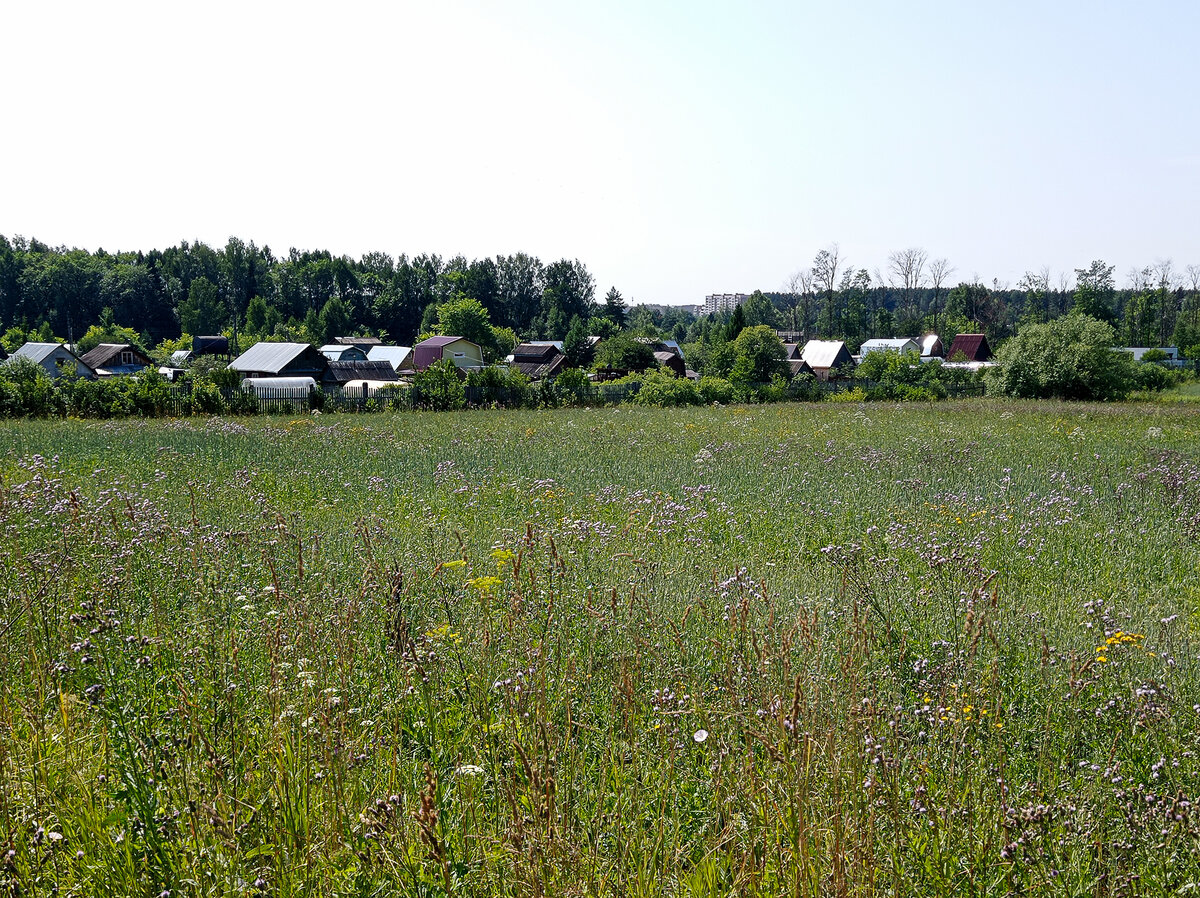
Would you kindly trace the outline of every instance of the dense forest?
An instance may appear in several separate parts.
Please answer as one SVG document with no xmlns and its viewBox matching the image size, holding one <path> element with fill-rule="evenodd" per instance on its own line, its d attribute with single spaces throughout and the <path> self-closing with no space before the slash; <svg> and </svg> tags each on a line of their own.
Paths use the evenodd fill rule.
<svg viewBox="0 0 1200 898">
<path fill-rule="evenodd" d="M 697 317 L 691 308 L 647 305 L 630 307 L 615 286 L 599 300 L 594 277 L 579 259 L 563 259 L 549 263 L 524 253 L 473 260 L 461 256 L 366 254 L 357 260 L 325 251 L 289 250 L 285 257 L 233 237 L 220 249 L 188 241 L 164 250 L 111 253 L 49 246 L 37 240 L 0 235 L 0 328 L 7 349 L 30 339 L 79 341 L 85 336 L 124 335 L 149 349 L 187 334 L 224 332 L 237 337 L 242 348 L 261 338 L 321 343 L 334 336 L 370 332 L 404 345 L 435 328 L 441 305 L 470 297 L 488 312 L 491 324 L 524 339 L 564 339 L 572 328 L 608 335 L 625 328 L 657 333 L 686 345 L 689 363 L 701 370 L 707 350 L 729 330 L 724 316 Z M 849 265 L 835 245 L 821 252 L 780 291 L 755 292 L 737 315 L 739 325 L 768 325 L 803 336 L 845 339 L 853 351 L 865 338 L 937 332 L 947 339 L 960 332 L 983 331 L 996 343 L 1014 334 L 1022 324 L 1050 321 L 1075 309 L 1113 324 L 1119 343 L 1134 346 L 1178 345 L 1188 357 L 1200 356 L 1200 265 L 1178 271 L 1167 261 L 1129 272 L 1119 286 L 1115 268 L 1099 260 L 1053 282 L 1049 270 L 1027 272 L 1017 285 L 953 280 L 953 266 L 916 248 L 891 254 L 884 271 Z"/>
</svg>

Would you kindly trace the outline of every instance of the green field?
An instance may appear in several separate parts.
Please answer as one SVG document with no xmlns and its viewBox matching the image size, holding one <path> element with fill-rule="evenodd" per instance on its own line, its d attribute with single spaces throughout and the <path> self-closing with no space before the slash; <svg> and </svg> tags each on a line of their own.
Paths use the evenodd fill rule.
<svg viewBox="0 0 1200 898">
<path fill-rule="evenodd" d="M 1186 894 L 1200 887 L 1200 644 L 1200 405 L 1079 405 L 973 401 L 929 406 L 811 404 L 663 410 L 637 408 L 161 421 L 0 422 L 0 895 L 807 895 Z"/>
</svg>

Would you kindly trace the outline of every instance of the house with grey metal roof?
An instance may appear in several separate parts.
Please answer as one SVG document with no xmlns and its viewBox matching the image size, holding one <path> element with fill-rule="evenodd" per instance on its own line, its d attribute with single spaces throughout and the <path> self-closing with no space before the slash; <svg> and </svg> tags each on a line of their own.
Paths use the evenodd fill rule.
<svg viewBox="0 0 1200 898">
<path fill-rule="evenodd" d="M 96 372 L 60 343 L 27 342 L 12 353 L 9 359 L 26 358 L 41 366 L 52 379 L 65 374 L 73 375 L 94 380 Z"/>
<path fill-rule="evenodd" d="M 310 377 L 320 380 L 328 366 L 328 361 L 316 348 L 306 343 L 281 343 L 261 342 L 256 344 L 230 363 L 228 367 L 238 372 L 245 378 L 278 377 Z"/>
<path fill-rule="evenodd" d="M 916 340 L 909 338 L 874 338 L 866 341 L 861 345 L 859 354 L 861 358 L 874 351 L 888 351 L 900 353 L 911 352 L 920 352 L 921 346 Z"/>
<path fill-rule="evenodd" d="M 398 372 L 402 370 L 410 370 L 413 364 L 412 347 L 383 345 L 371 346 L 367 352 L 367 360 L 372 361 L 385 361 L 392 365 L 393 369 Z"/>
</svg>

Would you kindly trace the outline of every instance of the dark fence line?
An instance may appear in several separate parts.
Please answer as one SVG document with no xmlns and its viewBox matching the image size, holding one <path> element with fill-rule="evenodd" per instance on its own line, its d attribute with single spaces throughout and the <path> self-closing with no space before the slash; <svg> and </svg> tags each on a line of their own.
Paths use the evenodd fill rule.
<svg viewBox="0 0 1200 898">
<path fill-rule="evenodd" d="M 191 386 L 185 383 L 171 388 L 167 395 L 163 411 L 167 416 L 180 417 L 198 413 L 225 411 L 234 413 L 269 414 L 303 414 L 315 411 L 345 413 L 364 413 L 384 411 L 408 411 L 431 407 L 432 403 L 419 387 L 403 385 L 393 389 L 359 389 L 344 390 L 336 386 L 319 388 L 307 393 L 288 388 L 261 388 L 257 391 L 226 388 L 219 389 L 220 407 L 206 409 Z M 516 390 L 505 387 L 463 385 L 463 398 L 467 407 L 508 406 L 526 404 L 580 404 L 613 405 L 632 400 L 642 388 L 641 382 L 627 383 L 588 383 L 569 396 L 555 396 L 551 384 L 534 385 L 532 390 Z M 814 382 L 813 387 L 823 395 L 843 393 L 858 389 L 869 392 L 881 386 L 877 381 L 840 379 Z M 983 383 L 943 385 L 948 397 L 983 396 Z"/>
</svg>

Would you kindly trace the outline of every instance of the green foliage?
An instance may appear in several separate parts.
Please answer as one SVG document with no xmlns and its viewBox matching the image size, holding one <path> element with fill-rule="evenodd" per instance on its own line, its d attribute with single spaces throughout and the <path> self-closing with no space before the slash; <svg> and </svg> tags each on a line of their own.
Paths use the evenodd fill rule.
<svg viewBox="0 0 1200 898">
<path fill-rule="evenodd" d="M 437 411 L 452 410 L 462 408 L 465 404 L 465 391 L 457 369 L 449 360 L 439 360 L 425 370 L 417 373 L 413 387 L 413 403 L 415 407 Z"/>
<path fill-rule="evenodd" d="M 492 326 L 489 313 L 477 299 L 459 294 L 452 299 L 436 307 L 437 322 L 436 333 L 443 336 L 460 336 L 481 346 L 485 362 L 491 363 L 511 352 L 516 340 L 515 334 L 509 329 L 497 329 Z"/>
<path fill-rule="evenodd" d="M 703 403 L 708 404 L 716 403 L 727 404 L 734 400 L 734 386 L 727 379 L 707 375 L 700 378 L 697 388 Z"/>
<path fill-rule="evenodd" d="M 60 392 L 41 366 L 27 358 L 12 358 L 0 364 L 0 416 L 7 418 L 24 417 L 40 418 L 62 413 L 65 406 Z"/>
<path fill-rule="evenodd" d="M 995 358 L 996 366 L 986 372 L 989 392 L 1021 398 L 1041 398 L 1111 400 L 1124 398 L 1135 386 L 1135 364 L 1129 354 L 1113 351 L 1114 331 L 1110 324 L 1083 315 L 1073 314 L 1045 324 L 1025 326 L 1016 336 L 1005 343 Z"/>
<path fill-rule="evenodd" d="M 733 363 L 730 369 L 729 381 L 736 387 L 746 388 L 752 385 L 768 383 L 777 378 L 785 379 L 791 375 L 786 361 L 784 347 L 770 326 L 760 325 L 744 328 L 732 343 Z"/>
<path fill-rule="evenodd" d="M 573 367 L 580 368 L 588 367 L 591 363 L 594 353 L 592 348 L 589 344 L 587 330 L 582 319 L 577 317 L 572 320 L 571 326 L 563 341 L 563 351 L 568 363 Z"/>
<path fill-rule="evenodd" d="M 640 389 L 634 398 L 635 404 L 663 407 L 698 405 L 705 401 L 693 383 L 685 378 L 681 378 L 664 371 L 650 371 L 643 377 Z"/>
<path fill-rule="evenodd" d="M 105 308 L 101 314 L 99 322 L 89 328 L 76 345 L 76 354 L 81 355 L 86 353 L 103 343 L 114 344 L 129 344 L 140 350 L 145 352 L 141 337 L 135 330 L 120 325 L 115 322 L 111 308 Z"/>
<path fill-rule="evenodd" d="M 595 368 L 600 369 L 610 369 L 633 372 L 645 371 L 657 367 L 657 361 L 654 356 L 654 351 L 651 346 L 638 341 L 631 334 L 623 333 L 600 344 L 595 355 Z"/>
<path fill-rule="evenodd" d="M 495 366 L 473 369 L 467 372 L 466 386 L 472 389 L 471 403 L 475 405 L 511 407 L 509 408 L 527 407 L 532 405 L 532 391 L 529 379 L 519 371 Z"/>
<path fill-rule="evenodd" d="M 220 333 L 228 317 L 228 309 L 220 296 L 218 287 L 203 275 L 193 280 L 189 286 L 187 299 L 181 303 L 178 310 L 180 322 L 183 332 L 204 335 Z"/>
<path fill-rule="evenodd" d="M 591 384 L 583 370 L 576 368 L 569 368 L 560 372 L 549 385 L 551 394 L 551 405 L 569 407 L 585 405 L 592 397 L 592 392 Z"/>
</svg>

